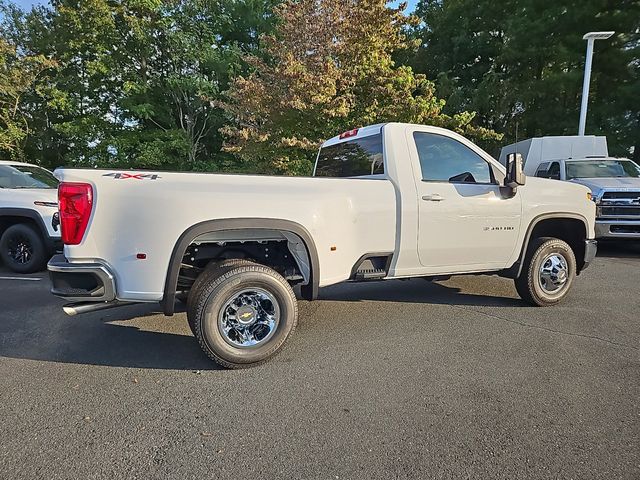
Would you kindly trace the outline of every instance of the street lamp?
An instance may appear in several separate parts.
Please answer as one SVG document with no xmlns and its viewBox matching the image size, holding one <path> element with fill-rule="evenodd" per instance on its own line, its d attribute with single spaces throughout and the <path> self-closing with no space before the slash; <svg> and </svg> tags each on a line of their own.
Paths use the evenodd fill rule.
<svg viewBox="0 0 640 480">
<path fill-rule="evenodd" d="M 582 39 L 587 40 L 587 47 L 585 67 L 581 104 L 579 127 L 578 135 L 584 136 L 585 132 L 587 108 L 591 71 L 592 65 L 593 49 L 595 40 L 610 38 L 615 32 L 613 31 L 607 31 L 603 32 L 590 32 L 584 35 Z"/>
</svg>

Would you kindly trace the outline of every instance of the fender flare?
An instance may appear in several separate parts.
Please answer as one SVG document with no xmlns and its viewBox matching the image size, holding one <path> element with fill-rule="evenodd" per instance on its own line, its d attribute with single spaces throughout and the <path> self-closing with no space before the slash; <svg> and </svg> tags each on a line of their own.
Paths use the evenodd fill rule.
<svg viewBox="0 0 640 480">
<path fill-rule="evenodd" d="M 48 249 L 53 252 L 55 250 L 54 239 L 50 236 L 42 218 L 38 212 L 32 209 L 16 207 L 0 207 L 0 217 L 8 217 L 6 216 L 27 218 L 34 221 L 38 227 L 43 241 Z"/>
<path fill-rule="evenodd" d="M 302 286 L 302 297 L 308 300 L 317 299 L 319 287 L 319 262 L 317 250 L 312 237 L 306 228 L 295 222 L 278 219 L 252 218 L 232 218 L 228 219 L 209 220 L 193 225 L 183 232 L 174 246 L 170 259 L 161 304 L 165 315 L 172 316 L 174 312 L 175 296 L 182 259 L 188 246 L 200 235 L 212 232 L 245 229 L 254 229 L 277 230 L 293 233 L 301 238 L 305 245 L 311 264 L 309 283 Z"/>
<path fill-rule="evenodd" d="M 538 215 L 530 222 L 524 237 L 521 249 L 520 254 L 515 262 L 511 267 L 507 269 L 507 277 L 513 278 L 517 278 L 519 277 L 523 267 L 524 259 L 528 250 L 532 233 L 536 226 L 538 224 L 542 221 L 550 219 L 567 219 L 578 220 L 583 223 L 585 230 L 585 240 L 588 236 L 588 223 L 585 217 L 581 214 L 565 212 L 556 212 L 552 213 L 547 213 Z"/>
</svg>

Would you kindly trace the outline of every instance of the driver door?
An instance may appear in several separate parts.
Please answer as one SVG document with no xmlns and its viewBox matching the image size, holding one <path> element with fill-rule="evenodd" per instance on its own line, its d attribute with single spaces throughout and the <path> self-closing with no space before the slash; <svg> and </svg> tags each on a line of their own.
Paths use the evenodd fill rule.
<svg viewBox="0 0 640 480">
<path fill-rule="evenodd" d="M 418 197 L 418 253 L 421 264 L 434 273 L 449 273 L 498 269 L 505 268 L 515 248 L 520 227 L 521 209 L 521 197 L 518 193 L 510 198 L 503 198 L 490 163 L 477 152 L 457 139 L 442 134 L 423 131 L 414 131 L 408 140 L 413 147 L 421 178 L 416 178 Z"/>
</svg>

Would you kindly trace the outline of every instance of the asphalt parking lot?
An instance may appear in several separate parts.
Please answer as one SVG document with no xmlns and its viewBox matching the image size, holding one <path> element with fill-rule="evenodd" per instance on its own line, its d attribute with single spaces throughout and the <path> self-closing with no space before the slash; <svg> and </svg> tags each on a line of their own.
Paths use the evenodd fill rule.
<svg viewBox="0 0 640 480">
<path fill-rule="evenodd" d="M 640 478 L 640 245 L 606 245 L 592 267 L 579 277 L 570 298 L 558 307 L 543 309 L 525 306 L 517 297 L 510 281 L 494 277 L 461 277 L 438 283 L 416 280 L 343 285 L 322 290 L 322 301 L 301 303 L 299 328 L 283 352 L 266 365 L 243 371 L 219 370 L 201 353 L 187 326 L 184 312 L 166 319 L 154 305 L 138 305 L 73 317 L 62 314 L 62 302 L 50 296 L 46 275 L 19 276 L 0 268 L 0 479 L 106 478 L 317 478 L 334 479 L 369 478 Z"/>
</svg>

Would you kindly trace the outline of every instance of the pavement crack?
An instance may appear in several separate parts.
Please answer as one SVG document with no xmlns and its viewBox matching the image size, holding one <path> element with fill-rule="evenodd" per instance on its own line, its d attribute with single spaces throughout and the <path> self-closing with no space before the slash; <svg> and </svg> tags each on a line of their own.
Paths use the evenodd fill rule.
<svg viewBox="0 0 640 480">
<path fill-rule="evenodd" d="M 494 314 L 471 308 L 469 308 L 457 305 L 451 305 L 455 308 L 476 313 L 495 319 L 504 321 L 526 327 L 546 331 L 552 333 L 569 336 L 590 339 L 604 342 L 613 345 L 632 349 L 638 351 L 640 348 L 635 346 L 621 343 L 593 335 L 580 334 L 576 333 L 557 330 L 538 325 L 535 325 L 507 318 Z"/>
</svg>

